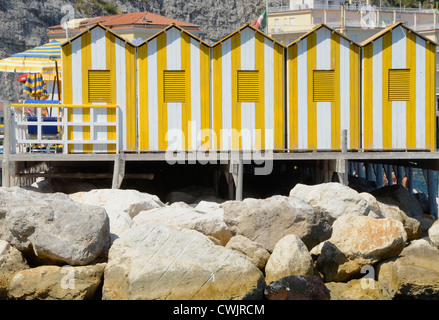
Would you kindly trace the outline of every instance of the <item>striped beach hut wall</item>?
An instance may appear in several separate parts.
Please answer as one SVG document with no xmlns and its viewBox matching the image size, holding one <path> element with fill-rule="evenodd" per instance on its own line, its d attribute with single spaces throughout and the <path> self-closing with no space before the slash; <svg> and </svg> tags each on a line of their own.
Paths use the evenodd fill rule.
<svg viewBox="0 0 439 320">
<path fill-rule="evenodd" d="M 284 148 L 284 97 L 283 93 L 284 75 L 284 46 L 255 28 L 247 24 L 241 28 L 229 35 L 212 46 L 212 126 L 213 130 L 212 139 L 212 148 L 216 150 L 275 150 Z"/>
<path fill-rule="evenodd" d="M 139 147 L 140 151 L 175 150 L 204 150 L 209 149 L 210 121 L 210 46 L 174 23 L 138 46 L 138 106 Z"/>
<path fill-rule="evenodd" d="M 348 38 L 323 24 L 319 24 L 312 30 L 296 40 L 287 47 L 287 97 L 288 101 L 287 114 L 288 139 L 287 148 L 291 150 L 341 150 L 341 134 L 343 130 L 347 130 L 347 148 L 351 150 L 360 148 L 360 82 L 360 71 L 359 67 L 360 59 L 360 46 Z"/>
<path fill-rule="evenodd" d="M 116 109 L 102 107 L 102 105 L 118 105 L 120 134 L 119 139 L 120 150 L 136 150 L 136 126 L 135 73 L 136 49 L 134 45 L 100 24 L 96 24 L 62 45 L 63 95 L 63 104 L 82 105 L 83 108 L 69 108 L 68 118 L 69 122 L 89 123 L 90 121 L 106 123 L 116 122 Z M 68 131 L 68 140 L 116 140 L 116 127 L 95 126 L 92 131 L 89 126 L 71 126 Z M 69 153 L 89 153 L 93 152 L 110 153 L 116 152 L 115 144 L 102 145 L 98 144 L 69 145 Z M 91 112 L 90 105 L 99 106 Z"/>
<path fill-rule="evenodd" d="M 413 149 L 422 150 L 435 150 L 435 43 L 410 29 L 399 22 L 388 27 L 362 43 L 362 78 L 362 128 L 363 148 L 367 150 Z"/>
</svg>

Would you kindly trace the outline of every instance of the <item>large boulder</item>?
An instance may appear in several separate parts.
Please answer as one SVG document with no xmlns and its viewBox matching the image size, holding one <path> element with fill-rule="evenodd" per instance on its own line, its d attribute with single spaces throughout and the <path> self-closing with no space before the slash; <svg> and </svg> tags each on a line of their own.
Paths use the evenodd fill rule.
<svg viewBox="0 0 439 320">
<path fill-rule="evenodd" d="M 135 190 L 111 189 L 96 189 L 88 192 L 79 192 L 70 195 L 70 198 L 75 201 L 80 203 L 104 207 L 109 214 L 115 212 L 123 212 L 132 218 L 142 211 L 163 207 L 164 205 L 157 196 Z"/>
<path fill-rule="evenodd" d="M 299 238 L 293 234 L 291 234 L 284 237 L 278 241 L 265 267 L 265 279 L 267 284 L 291 275 L 298 275 L 311 276 L 314 272 L 314 264 L 310 254 L 304 243 Z"/>
<path fill-rule="evenodd" d="M 100 207 L 85 205 L 68 200 L 39 200 L 35 198 L 30 201 L 10 201 L 2 209 L 6 211 L 5 224 L 8 232 L 4 235 L 11 244 L 22 252 L 27 257 L 32 257 L 46 264 L 56 264 L 85 265 L 91 263 L 101 252 L 109 237 L 109 222 L 106 210 Z"/>
<path fill-rule="evenodd" d="M 439 249 L 431 245 L 428 238 L 421 239 L 412 241 L 410 245 L 403 249 L 399 257 L 387 260 L 379 264 L 377 268 L 378 280 L 381 285 L 385 288 L 393 299 L 410 299 L 439 300 Z"/>
<path fill-rule="evenodd" d="M 302 276 L 292 275 L 280 279 L 270 284 L 265 291 L 265 297 L 269 300 L 330 300 L 330 293 L 321 279 L 316 276 Z"/>
<path fill-rule="evenodd" d="M 116 239 L 110 249 L 108 263 L 104 272 L 103 299 L 133 300 L 166 299 L 171 300 L 248 299 L 252 298 L 259 299 L 263 298 L 264 280 L 262 272 L 241 253 L 214 244 L 207 237 L 196 231 L 190 230 L 175 230 L 163 226 L 145 225 L 140 225 L 123 234 L 120 238 Z"/>
<path fill-rule="evenodd" d="M 421 223 L 416 219 L 412 218 L 408 216 L 401 210 L 397 206 L 393 205 L 388 205 L 383 203 L 379 203 L 380 208 L 383 216 L 389 218 L 399 221 L 402 223 L 407 234 L 408 241 L 416 239 L 421 235 L 422 231 Z"/>
<path fill-rule="evenodd" d="M 359 272 L 364 265 L 372 265 L 378 262 L 398 255 L 403 249 L 407 240 L 407 235 L 401 222 L 389 218 L 377 219 L 367 216 L 344 215 L 335 221 L 331 238 L 322 246 L 320 255 L 318 257 L 316 267 L 325 276 L 325 282 L 338 281 L 346 281 Z"/>
<path fill-rule="evenodd" d="M 439 248 L 439 220 L 437 220 L 428 230 L 428 235 L 432 244 L 438 248 Z"/>
<path fill-rule="evenodd" d="M 21 271 L 15 274 L 9 285 L 8 294 L 8 299 L 27 300 L 89 300 L 94 298 L 101 284 L 105 266 L 105 262 L 94 265 L 73 267 L 69 266 L 60 267 L 58 266 L 42 266 Z"/>
<path fill-rule="evenodd" d="M 370 278 L 371 279 L 353 279 L 345 283 L 343 282 L 332 282 L 324 284 L 330 291 L 331 300 L 391 300 L 390 296 L 385 289 L 382 288 L 380 283 L 374 279 Z"/>
<path fill-rule="evenodd" d="M 219 240 L 222 245 L 226 245 L 232 236 L 232 234 L 228 226 L 225 224 L 224 219 L 223 209 L 213 204 L 210 206 L 205 202 L 201 207 L 200 205 L 194 208 L 184 203 L 177 202 L 168 206 L 141 212 L 133 219 L 136 225 L 150 224 L 153 225 L 161 225 L 178 229 L 190 229 L 195 230 L 205 235 Z"/>
<path fill-rule="evenodd" d="M 134 190 L 112 189 L 96 189 L 86 192 L 77 192 L 69 195 L 73 201 L 85 204 L 103 207 L 107 212 L 110 222 L 110 230 L 113 239 L 135 226 L 133 219 L 136 215 L 143 211 L 164 207 L 164 205 L 157 196 L 144 193 Z"/>
<path fill-rule="evenodd" d="M 273 196 L 266 199 L 258 199 L 248 198 L 241 201 L 227 201 L 220 206 L 224 209 L 224 220 L 234 235 L 239 234 L 244 236 L 263 245 L 270 252 L 272 252 L 277 242 L 283 237 L 289 234 L 295 234 L 304 242 L 308 249 L 329 238 L 331 234 L 331 228 L 328 217 L 319 210 L 314 210 L 310 205 L 299 199 L 283 196 Z"/>
<path fill-rule="evenodd" d="M 226 248 L 232 249 L 242 253 L 257 267 L 263 271 L 270 256 L 269 252 L 262 246 L 262 245 L 247 238 L 241 235 L 236 235 L 231 238 L 228 242 Z"/>
<path fill-rule="evenodd" d="M 7 289 L 11 280 L 16 273 L 23 270 L 28 269 L 29 267 L 23 256 L 20 251 L 9 245 L 9 243 L 3 240 L 0 240 L 0 300 L 6 299 L 7 295 Z"/>
<path fill-rule="evenodd" d="M 376 218 L 380 218 L 384 217 L 381 211 L 380 205 L 379 203 L 374 196 L 367 192 L 364 192 L 360 193 L 360 195 L 368 204 L 370 208 L 370 211 L 368 215 L 373 217 Z"/>
<path fill-rule="evenodd" d="M 322 184 L 309 186 L 301 184 L 297 184 L 290 192 L 289 197 L 298 198 L 329 215 L 333 221 L 343 215 L 349 215 L 364 216 L 369 214 L 370 208 L 366 200 L 356 191 L 339 183 L 326 183 Z"/>
<path fill-rule="evenodd" d="M 376 190 L 371 193 L 378 201 L 390 205 L 396 205 L 401 210 L 409 217 L 415 217 L 423 214 L 424 210 L 416 198 L 404 187 L 400 185 L 393 185 L 391 186 L 387 186 Z"/>
</svg>

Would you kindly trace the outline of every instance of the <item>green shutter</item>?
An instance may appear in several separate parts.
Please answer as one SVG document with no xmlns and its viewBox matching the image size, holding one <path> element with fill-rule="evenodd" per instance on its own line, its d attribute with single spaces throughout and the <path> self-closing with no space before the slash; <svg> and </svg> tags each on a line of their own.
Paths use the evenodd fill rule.
<svg viewBox="0 0 439 320">
<path fill-rule="evenodd" d="M 410 101 L 410 69 L 389 69 L 389 78 L 388 85 L 389 101 Z"/>
<path fill-rule="evenodd" d="M 184 103 L 186 99 L 185 98 L 186 87 L 185 82 L 185 70 L 164 70 L 164 102 L 167 103 L 177 102 L 180 103 Z"/>
<path fill-rule="evenodd" d="M 334 70 L 313 70 L 313 102 L 331 102 L 335 101 L 335 91 L 334 86 L 335 88 L 334 77 Z"/>
<path fill-rule="evenodd" d="M 95 102 L 102 102 L 111 103 L 111 87 L 110 70 L 88 70 L 88 95 L 90 103 Z"/>
<path fill-rule="evenodd" d="M 249 71 L 239 70 L 238 73 L 238 91 L 237 89 L 238 97 L 238 102 L 259 102 L 259 71 Z"/>
</svg>

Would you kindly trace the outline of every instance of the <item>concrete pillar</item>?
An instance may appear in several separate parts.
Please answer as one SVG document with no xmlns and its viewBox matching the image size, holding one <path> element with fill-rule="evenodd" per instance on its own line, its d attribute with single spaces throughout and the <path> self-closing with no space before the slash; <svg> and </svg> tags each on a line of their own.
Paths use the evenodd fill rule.
<svg viewBox="0 0 439 320">
<path fill-rule="evenodd" d="M 125 161 L 124 157 L 120 154 L 116 154 L 114 164 L 113 176 L 112 185 L 112 189 L 119 189 L 121 185 L 125 175 Z"/>
<path fill-rule="evenodd" d="M 241 153 L 232 153 L 230 162 L 229 167 L 234 181 L 236 186 L 235 199 L 235 200 L 240 201 L 244 200 L 243 199 L 243 173 L 244 169 L 242 155 Z"/>
<path fill-rule="evenodd" d="M 375 165 L 376 183 L 378 188 L 380 188 L 384 186 L 384 172 L 383 165 L 379 164 L 377 164 Z"/>
</svg>

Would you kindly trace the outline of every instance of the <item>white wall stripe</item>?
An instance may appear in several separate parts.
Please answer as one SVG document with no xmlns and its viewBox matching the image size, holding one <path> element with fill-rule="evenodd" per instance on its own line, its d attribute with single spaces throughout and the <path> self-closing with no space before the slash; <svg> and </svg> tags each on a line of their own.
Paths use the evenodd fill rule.
<svg viewBox="0 0 439 320">
<path fill-rule="evenodd" d="M 125 43 L 116 37 L 115 40 L 115 48 L 116 70 L 116 100 L 119 107 L 119 126 L 122 130 L 122 134 L 119 139 L 120 146 L 123 150 L 127 150 L 126 135 L 127 137 L 126 118 L 126 74 L 125 51 Z"/>
<path fill-rule="evenodd" d="M 298 98 L 298 148 L 301 149 L 308 149 L 308 104 L 307 97 L 308 93 L 307 78 L 307 39 L 305 38 L 297 43 L 297 65 L 298 75 L 297 80 L 298 86 L 297 90 Z"/>
<path fill-rule="evenodd" d="M 158 94 L 157 81 L 154 80 L 158 78 L 157 57 L 157 37 L 147 43 L 148 48 L 147 51 L 148 75 L 148 79 L 152 79 L 152 81 L 148 81 L 148 117 L 149 121 L 148 125 L 149 145 L 149 150 L 158 150 L 159 146 L 158 145 Z"/>
<path fill-rule="evenodd" d="M 232 80 L 231 69 L 232 71 L 231 46 L 231 38 L 230 38 L 222 42 L 222 129 L 223 129 L 221 133 L 222 137 L 222 149 L 226 150 L 230 150 L 232 147 L 232 137 L 231 133 L 232 127 Z"/>
<path fill-rule="evenodd" d="M 78 38 L 72 41 L 72 104 L 83 104 L 82 98 L 83 94 L 82 77 L 82 53 L 81 48 L 82 38 Z M 72 108 L 72 120 L 75 122 L 83 122 L 82 113 L 82 109 L 76 108 Z M 83 136 L 82 127 L 73 126 L 72 128 L 74 140 L 83 140 Z M 81 145 L 73 145 L 73 152 L 83 152 L 83 146 Z"/>
<path fill-rule="evenodd" d="M 201 145 L 201 91 L 200 93 L 201 87 L 201 82 L 200 47 L 200 43 L 194 39 L 190 37 L 190 55 L 191 77 L 191 120 L 193 124 L 193 128 L 190 129 L 191 135 L 191 146 L 193 150 L 198 149 Z M 197 141 L 198 135 L 199 137 Z"/>
<path fill-rule="evenodd" d="M 264 115 L 265 121 L 265 149 L 274 149 L 274 89 L 274 78 L 275 74 L 274 67 L 274 43 L 265 37 L 264 42 L 264 65 L 265 69 L 264 73 L 265 77 L 264 81 L 265 87 Z"/>
<path fill-rule="evenodd" d="M 341 37 L 340 38 L 340 90 L 340 135 L 343 130 L 347 130 L 347 145 L 350 146 L 350 90 L 346 88 L 350 88 L 350 45 L 349 41 Z"/>
<path fill-rule="evenodd" d="M 373 105 L 373 148 L 382 149 L 383 147 L 383 121 L 382 114 L 383 116 L 382 108 L 383 104 L 382 91 L 382 68 L 383 64 L 382 59 L 382 37 L 373 42 L 373 55 L 372 62 L 373 66 L 372 68 L 373 76 L 372 74 L 373 81 L 372 81 L 374 90 L 373 91 L 373 97 L 372 101 Z"/>
</svg>

